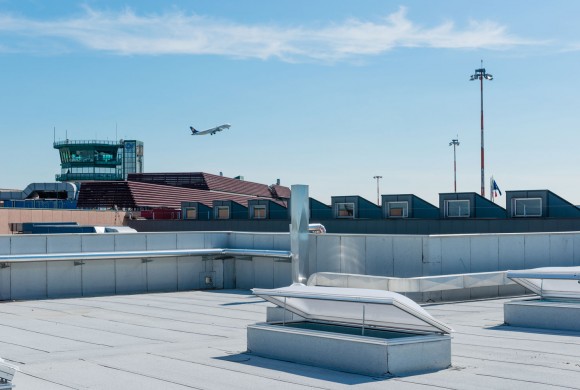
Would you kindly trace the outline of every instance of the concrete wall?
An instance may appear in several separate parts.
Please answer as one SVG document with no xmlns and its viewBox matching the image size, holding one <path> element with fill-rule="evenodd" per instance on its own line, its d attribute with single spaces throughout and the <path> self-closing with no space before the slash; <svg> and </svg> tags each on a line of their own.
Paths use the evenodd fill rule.
<svg viewBox="0 0 580 390">
<path fill-rule="evenodd" d="M 305 270 L 308 276 L 316 272 L 335 272 L 381 276 L 412 277 L 531 268 L 545 266 L 565 266 L 580 265 L 580 232 L 559 233 L 461 235 L 424 236 L 420 235 L 310 235 L 309 260 Z M 84 261 L 61 261 L 0 264 L 0 300 L 147 292 L 152 291 L 173 291 L 206 288 L 272 288 L 291 284 L 291 262 L 274 258 L 239 257 L 227 259 L 214 259 L 190 256 L 177 258 L 88 260 Z M 289 250 L 290 241 L 288 233 L 191 232 L 174 232 L 170 233 L 26 235 L 0 235 L 0 255 L 46 253 L 120 251 L 166 249 L 207 248 L 270 249 Z M 465 292 L 449 291 L 433 293 L 433 299 L 456 299 L 475 298 L 523 292 L 519 286 L 500 286 L 472 289 L 466 297 Z M 203 278 L 212 275 L 212 285 L 206 285 Z"/>
</svg>

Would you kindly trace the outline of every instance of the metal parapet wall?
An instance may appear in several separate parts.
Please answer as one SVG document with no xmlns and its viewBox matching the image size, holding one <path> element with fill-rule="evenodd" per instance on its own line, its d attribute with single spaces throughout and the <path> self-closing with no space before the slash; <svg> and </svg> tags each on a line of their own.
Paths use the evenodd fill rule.
<svg viewBox="0 0 580 390">
<path fill-rule="evenodd" d="M 270 257 L 210 252 L 235 249 L 265 251 L 289 251 L 291 246 L 289 233 L 205 232 L 160 232 L 159 233 L 107 234 L 0 235 L 0 280 L 0 300 L 51 298 L 213 288 L 271 288 L 287 286 L 292 283 L 292 265 L 287 257 L 277 254 Z M 425 286 L 436 280 L 439 286 L 454 283 L 436 275 L 465 275 L 463 283 L 473 283 L 472 287 L 420 292 L 405 292 L 407 296 L 419 301 L 451 301 L 523 294 L 523 287 L 499 282 L 494 285 L 477 284 L 474 274 L 549 266 L 565 266 L 580 265 L 580 232 L 562 233 L 504 234 L 424 236 L 318 234 L 309 236 L 308 263 L 303 265 L 305 276 L 323 272 L 358 275 L 372 281 L 378 278 L 411 278 Z M 190 253 L 166 252 L 184 250 Z M 208 250 L 204 254 L 194 250 Z"/>
<path fill-rule="evenodd" d="M 236 269 L 244 270 L 243 266 L 236 267 L 236 263 L 253 265 L 265 262 L 271 264 L 272 271 L 278 276 L 277 283 L 290 283 L 290 252 L 283 249 L 244 249 L 228 248 L 231 234 L 226 232 L 209 234 L 200 233 L 98 234 L 69 234 L 0 236 L 0 300 L 60 298 L 70 297 L 209 289 L 236 288 L 241 284 L 236 279 Z"/>
</svg>

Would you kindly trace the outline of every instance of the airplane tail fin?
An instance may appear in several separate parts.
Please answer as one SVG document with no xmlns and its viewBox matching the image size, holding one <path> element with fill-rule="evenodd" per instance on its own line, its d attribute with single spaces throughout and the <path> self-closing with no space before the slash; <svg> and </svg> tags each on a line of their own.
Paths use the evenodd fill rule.
<svg viewBox="0 0 580 390">
<path fill-rule="evenodd" d="M 194 127 L 190 126 L 190 130 L 192 131 L 192 134 L 195 134 L 199 132 L 200 131 L 197 131 Z"/>
</svg>

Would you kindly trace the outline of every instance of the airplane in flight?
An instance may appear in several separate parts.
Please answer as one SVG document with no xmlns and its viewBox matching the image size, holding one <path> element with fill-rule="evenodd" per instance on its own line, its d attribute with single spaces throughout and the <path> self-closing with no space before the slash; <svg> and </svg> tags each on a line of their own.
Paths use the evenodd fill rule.
<svg viewBox="0 0 580 390">
<path fill-rule="evenodd" d="M 189 126 L 192 133 L 192 135 L 205 135 L 209 134 L 212 135 L 216 134 L 216 133 L 230 128 L 232 126 L 229 124 L 224 124 L 207 130 L 201 131 L 196 130 L 193 126 Z"/>
</svg>

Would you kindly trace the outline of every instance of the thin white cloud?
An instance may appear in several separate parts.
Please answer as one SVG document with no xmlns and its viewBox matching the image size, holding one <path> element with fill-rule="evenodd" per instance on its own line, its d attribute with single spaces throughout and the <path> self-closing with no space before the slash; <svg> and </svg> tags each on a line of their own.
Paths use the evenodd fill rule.
<svg viewBox="0 0 580 390">
<path fill-rule="evenodd" d="M 477 48 L 500 49 L 537 43 L 510 35 L 506 27 L 490 21 L 479 22 L 471 21 L 466 28 L 457 28 L 451 21 L 429 28 L 414 24 L 407 16 L 406 9 L 401 6 L 399 10 L 378 21 L 367 21 L 352 19 L 320 27 L 263 25 L 248 25 L 178 12 L 149 15 L 139 15 L 129 9 L 116 13 L 96 11 L 87 7 L 83 16 L 60 20 L 36 20 L 0 14 L 0 40 L 4 41 L 3 50 L 17 50 L 18 38 L 24 42 L 18 45 L 29 49 L 35 40 L 44 43 L 38 45 L 37 50 L 48 47 L 61 47 L 68 42 L 69 50 L 74 50 L 73 43 L 90 50 L 103 51 L 123 55 L 159 55 L 168 54 L 213 55 L 260 59 L 277 58 L 288 61 L 311 60 L 333 61 L 380 54 L 399 47 L 413 47 L 459 49 Z M 52 45 L 45 45 L 47 41 L 57 41 Z"/>
</svg>

